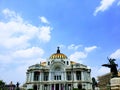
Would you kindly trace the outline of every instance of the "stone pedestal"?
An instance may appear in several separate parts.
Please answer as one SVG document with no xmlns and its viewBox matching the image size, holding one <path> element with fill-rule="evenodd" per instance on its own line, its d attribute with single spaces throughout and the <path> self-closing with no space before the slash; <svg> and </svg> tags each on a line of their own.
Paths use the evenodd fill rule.
<svg viewBox="0 0 120 90">
<path fill-rule="evenodd" d="M 113 78 L 110 80 L 111 84 L 111 90 L 120 90 L 120 77 L 116 77 L 114 78 Z"/>
</svg>

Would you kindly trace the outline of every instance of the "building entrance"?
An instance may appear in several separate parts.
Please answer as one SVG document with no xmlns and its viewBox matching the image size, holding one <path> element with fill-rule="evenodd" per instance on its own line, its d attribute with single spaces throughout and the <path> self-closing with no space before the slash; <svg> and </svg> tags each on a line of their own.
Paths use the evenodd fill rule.
<svg viewBox="0 0 120 90">
<path fill-rule="evenodd" d="M 56 84 L 56 86 L 55 90 L 59 90 L 59 84 Z"/>
<path fill-rule="evenodd" d="M 35 90 L 37 90 L 37 85 L 34 85 L 33 88 Z"/>
</svg>

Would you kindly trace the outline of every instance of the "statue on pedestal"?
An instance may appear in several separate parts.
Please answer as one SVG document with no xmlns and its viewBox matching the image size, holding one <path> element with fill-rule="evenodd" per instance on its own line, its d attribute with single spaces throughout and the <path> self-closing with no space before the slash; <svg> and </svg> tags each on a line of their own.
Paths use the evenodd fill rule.
<svg viewBox="0 0 120 90">
<path fill-rule="evenodd" d="M 98 85 L 96 80 L 93 76 L 92 78 L 92 90 L 95 90 L 95 87 L 99 86 Z"/>
<path fill-rule="evenodd" d="M 111 74 L 111 78 L 116 77 L 118 77 L 118 73 L 117 68 L 118 64 L 115 63 L 115 60 L 117 59 L 108 58 L 109 62 L 109 64 L 105 64 L 101 65 L 109 68 L 110 68 L 110 71 L 112 75 Z"/>
<path fill-rule="evenodd" d="M 16 90 L 20 90 L 19 86 L 20 84 L 18 81 L 16 85 Z"/>
</svg>

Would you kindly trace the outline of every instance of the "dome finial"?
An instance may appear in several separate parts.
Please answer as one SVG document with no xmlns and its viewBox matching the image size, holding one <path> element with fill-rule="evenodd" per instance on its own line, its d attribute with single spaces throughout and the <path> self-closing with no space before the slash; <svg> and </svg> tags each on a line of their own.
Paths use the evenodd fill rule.
<svg viewBox="0 0 120 90">
<path fill-rule="evenodd" d="M 59 48 L 61 47 L 57 47 L 58 49 L 57 48 L 57 53 L 61 53 L 60 52 Z"/>
</svg>

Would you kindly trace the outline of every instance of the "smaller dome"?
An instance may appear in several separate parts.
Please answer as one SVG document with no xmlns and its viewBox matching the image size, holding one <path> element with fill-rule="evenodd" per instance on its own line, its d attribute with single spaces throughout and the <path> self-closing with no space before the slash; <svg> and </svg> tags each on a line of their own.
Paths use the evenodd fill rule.
<svg viewBox="0 0 120 90">
<path fill-rule="evenodd" d="M 58 46 L 57 53 L 52 54 L 49 59 L 67 59 L 67 56 L 62 53 L 61 54 Z"/>
</svg>

